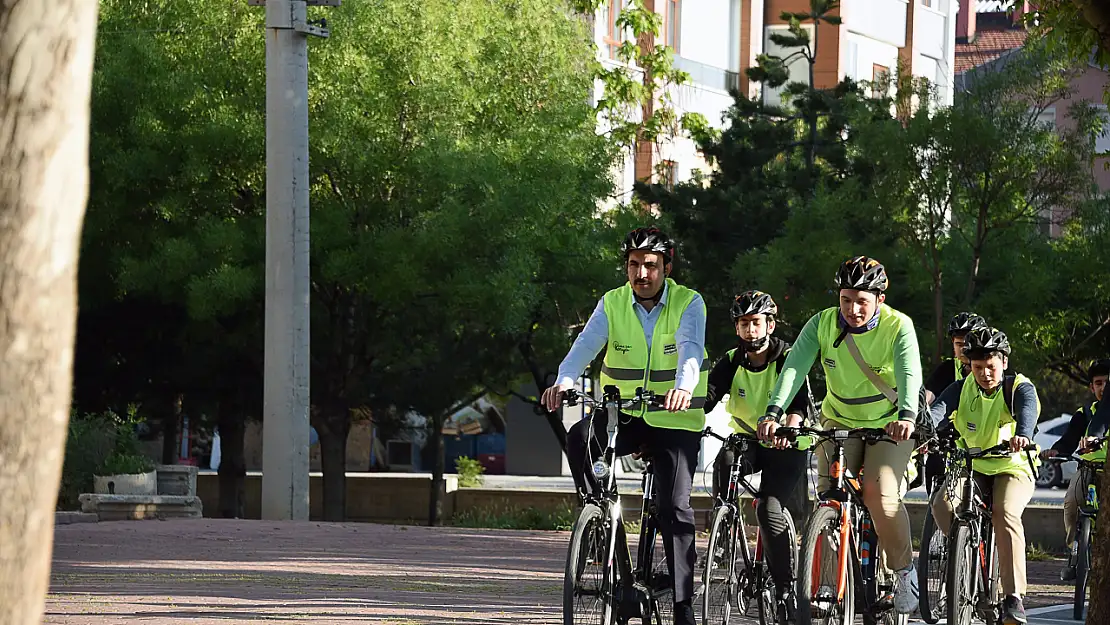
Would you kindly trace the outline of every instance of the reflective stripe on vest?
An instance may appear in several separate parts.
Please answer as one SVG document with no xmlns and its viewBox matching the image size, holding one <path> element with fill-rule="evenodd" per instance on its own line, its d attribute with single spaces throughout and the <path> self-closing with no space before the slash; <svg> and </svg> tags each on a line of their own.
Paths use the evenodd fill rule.
<svg viewBox="0 0 1110 625">
<path fill-rule="evenodd" d="M 608 342 L 601 373 L 602 387 L 613 385 L 618 387 L 622 397 L 632 397 L 639 386 L 652 391 L 661 396 L 674 387 L 678 366 L 678 351 L 675 336 L 683 313 L 698 293 L 667 278 L 666 283 L 666 296 L 653 331 L 650 350 L 645 339 L 643 327 L 633 308 L 634 302 L 632 289 L 628 284 L 608 292 L 602 300 L 608 323 Z M 627 412 L 631 415 L 644 418 L 649 425 L 662 428 L 701 431 L 705 423 L 704 409 L 708 379 L 707 354 L 703 351 L 698 383 L 692 395 L 690 410 L 672 413 L 659 406 L 635 406 Z"/>
<path fill-rule="evenodd" d="M 966 447 L 985 449 L 1009 440 L 1016 434 L 1016 422 L 1006 405 L 1001 387 L 991 396 L 985 395 L 972 376 L 963 381 L 959 404 L 953 422 L 961 437 L 961 444 Z M 1017 452 L 1008 457 L 977 459 L 973 461 L 973 470 L 988 475 L 1006 474 L 1032 476 L 1026 452 Z M 1023 374 L 1017 374 L 1013 386 L 1014 390 L 1025 384 L 1032 384 Z M 1035 418 L 1039 418 L 1040 406 L 1038 397 Z M 1034 453 L 1035 466 L 1040 464 Z"/>
<path fill-rule="evenodd" d="M 822 405 L 822 416 L 850 427 L 880 427 L 897 419 L 898 408 L 883 395 L 860 369 L 844 342 L 834 348 L 833 344 L 840 335 L 839 308 L 831 307 L 819 313 L 818 334 L 821 363 L 826 377 L 827 395 Z M 894 343 L 903 325 L 912 323 L 907 316 L 884 304 L 879 308 L 880 321 L 874 329 L 852 336 L 865 360 L 884 382 L 897 390 L 894 368 Z"/>
</svg>

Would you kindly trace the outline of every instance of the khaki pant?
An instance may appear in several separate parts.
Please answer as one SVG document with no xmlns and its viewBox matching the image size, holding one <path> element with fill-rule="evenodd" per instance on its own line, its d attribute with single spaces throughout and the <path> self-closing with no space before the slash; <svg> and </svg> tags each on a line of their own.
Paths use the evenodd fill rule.
<svg viewBox="0 0 1110 625">
<path fill-rule="evenodd" d="M 1024 475 L 1010 475 L 1006 474 L 990 476 L 974 472 L 974 480 L 982 496 L 991 498 L 992 523 L 995 533 L 999 558 L 1000 578 L 1003 594 L 1024 596 L 1027 588 L 1026 565 L 1026 546 L 1022 515 L 1034 492 L 1035 482 L 1031 477 Z M 939 488 L 934 494 L 931 504 L 932 512 L 937 525 L 945 534 L 949 533 L 953 517 L 953 509 L 960 505 L 963 490 L 962 479 L 955 487 L 954 499 L 950 502 L 946 488 Z"/>
<path fill-rule="evenodd" d="M 910 522 L 902 500 L 905 490 L 905 474 L 913 449 L 913 441 L 904 441 L 900 443 L 882 442 L 867 445 L 862 440 L 853 438 L 844 443 L 845 468 L 861 478 L 864 502 L 873 519 L 877 536 L 886 556 L 887 566 L 892 570 L 900 570 L 912 565 L 912 551 Z M 818 466 L 818 493 L 826 490 L 830 484 L 829 465 L 834 458 L 829 457 L 836 451 L 832 442 L 824 442 L 817 448 Z M 830 420 L 825 420 L 821 425 L 827 429 L 848 427 Z"/>
<path fill-rule="evenodd" d="M 1088 470 L 1084 467 L 1080 467 L 1070 482 L 1063 501 L 1064 515 L 1064 522 L 1066 534 L 1066 543 L 1070 548 L 1077 539 L 1076 530 L 1079 508 L 1086 496 L 1087 485 L 1090 483 L 1091 477 Z"/>
</svg>

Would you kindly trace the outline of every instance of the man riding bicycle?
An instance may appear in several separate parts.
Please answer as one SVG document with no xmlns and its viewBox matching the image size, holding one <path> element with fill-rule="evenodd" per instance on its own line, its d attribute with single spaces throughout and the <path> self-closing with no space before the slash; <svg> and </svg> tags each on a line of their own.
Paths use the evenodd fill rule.
<svg viewBox="0 0 1110 625">
<path fill-rule="evenodd" d="M 991 504 L 991 521 L 997 537 L 1001 585 L 1003 590 L 1002 623 L 1008 625 L 1027 623 L 1022 600 L 1026 590 L 1026 548 L 1022 513 L 1034 493 L 1035 480 L 1029 460 L 1022 451 L 1030 443 L 1039 415 L 1040 405 L 1035 386 L 1023 374 L 1005 375 L 1011 349 L 1007 336 L 996 328 L 982 327 L 969 332 L 964 352 L 971 361 L 972 376 L 950 386 L 931 404 L 930 413 L 942 433 L 954 429 L 964 447 L 985 449 L 1009 441 L 1011 453 L 1010 457 L 974 459 L 973 476 L 976 487 Z M 937 489 L 930 506 L 938 527 L 946 534 L 951 530 L 954 509 L 960 501 L 952 501 L 944 489 Z M 957 500 L 962 492 L 958 488 L 953 491 Z M 1005 395 L 1012 392 L 1012 396 L 1008 402 Z"/>
<path fill-rule="evenodd" d="M 895 611 L 909 615 L 918 605 L 917 578 L 912 559 L 910 521 L 902 502 L 903 482 L 914 445 L 909 441 L 915 428 L 921 382 L 921 368 L 916 335 L 911 318 L 884 304 L 888 278 L 882 263 L 861 255 L 843 262 L 835 276 L 841 304 L 819 312 L 806 323 L 792 348 L 770 398 L 766 415 L 760 419 L 759 434 L 765 440 L 772 441 L 784 408 L 802 386 L 815 359 L 820 355 L 828 389 L 821 415 L 823 428 L 884 428 L 894 443 L 865 444 L 861 439 L 850 440 L 845 448 L 846 468 L 862 476 L 864 502 L 871 513 L 890 568 L 897 572 L 898 582 L 894 600 Z M 830 488 L 828 442 L 818 448 L 819 492 Z"/>
<path fill-rule="evenodd" d="M 778 308 L 770 295 L 750 289 L 736 297 L 729 311 L 740 343 L 716 363 L 709 375 L 705 410 L 709 413 L 726 393 L 729 397 L 726 409 L 731 416 L 730 425 L 734 432 L 756 435 L 759 417 L 765 413 L 768 399 L 790 350 L 790 344 L 772 335 Z M 789 509 L 792 516 L 800 522 L 803 517 L 806 491 L 807 453 L 785 448 L 788 442 L 780 438 L 774 446 L 752 447 L 741 461 L 742 476 L 762 471 L 757 517 L 769 547 L 768 560 L 779 597 L 790 607 L 794 581 L 793 549 L 784 509 Z M 812 414 L 812 398 L 807 378 L 787 409 L 786 425 L 796 427 Z M 714 463 L 714 495 L 721 496 L 727 492 L 730 468 L 736 460 L 734 451 L 727 445 L 722 447 Z"/>
<path fill-rule="evenodd" d="M 1103 396 L 1110 371 L 1110 359 L 1101 359 L 1095 361 L 1088 369 L 1089 388 L 1095 399 L 1091 404 L 1076 410 L 1063 436 L 1049 449 L 1042 452 L 1042 458 L 1052 458 L 1058 456 L 1069 456 L 1084 445 L 1089 438 L 1089 434 L 1095 414 Z M 1087 487 L 1095 477 L 1085 468 L 1081 467 L 1071 481 L 1064 498 L 1064 522 L 1066 533 L 1066 543 L 1069 547 L 1071 555 L 1060 576 L 1062 581 L 1074 581 L 1076 577 L 1076 564 L 1075 557 L 1077 549 L 1076 528 L 1080 504 L 1084 499 Z M 1105 460 L 1106 454 L 1105 448 L 1100 448 L 1097 452 L 1085 453 L 1080 457 L 1089 460 Z"/>
<path fill-rule="evenodd" d="M 947 335 L 952 344 L 953 358 L 942 361 L 927 379 L 924 386 L 926 390 L 926 400 L 930 403 L 953 383 L 965 379 L 970 373 L 970 363 L 963 351 L 968 332 L 978 327 L 987 326 L 986 320 L 978 314 L 967 312 L 960 312 L 951 319 L 947 327 Z M 938 453 L 929 453 L 925 468 L 925 480 L 926 492 L 931 494 L 936 486 L 943 480 L 944 470 L 944 457 Z"/>
<path fill-rule="evenodd" d="M 662 408 L 647 406 L 620 416 L 616 455 L 625 455 L 645 450 L 652 454 L 657 488 L 658 514 L 668 566 L 674 586 L 674 625 L 695 625 L 693 610 L 695 551 L 695 523 L 690 497 L 705 420 L 704 407 L 708 373 L 702 369 L 707 354 L 704 347 L 705 306 L 700 294 L 668 278 L 673 268 L 674 243 L 658 228 L 646 227 L 629 232 L 621 247 L 629 283 L 605 293 L 559 368 L 556 384 L 544 391 L 541 401 L 550 412 L 559 408 L 562 397 L 604 346 L 606 350 L 601 375 L 602 386 L 618 386 L 622 397 L 632 397 L 639 386 L 665 396 Z M 581 492 L 593 492 L 597 486 L 590 468 L 607 438 L 605 421 L 584 419 L 568 430 L 566 454 L 576 484 Z"/>
</svg>

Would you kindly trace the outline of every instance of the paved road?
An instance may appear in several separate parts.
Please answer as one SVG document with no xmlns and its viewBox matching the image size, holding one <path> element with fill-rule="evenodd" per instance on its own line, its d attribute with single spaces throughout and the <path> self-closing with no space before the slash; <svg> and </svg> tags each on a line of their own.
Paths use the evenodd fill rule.
<svg viewBox="0 0 1110 625">
<path fill-rule="evenodd" d="M 423 625 L 471 624 L 476 625 L 559 625 L 561 621 L 561 592 L 567 532 L 496 531 L 387 525 L 199 519 L 195 520 L 142 521 L 65 525 L 56 527 L 50 594 L 47 601 L 45 623 L 63 625 L 102 625 L 138 622 L 147 625 L 213 625 L 265 623 Z M 1059 564 L 1044 562 L 1030 567 L 1030 577 L 1046 578 Z M 1048 596 L 1058 601 L 1066 587 L 1040 587 L 1034 600 Z M 1033 620 L 1031 625 L 1064 625 L 1075 621 Z M 753 623 L 743 618 L 732 625 Z"/>
</svg>

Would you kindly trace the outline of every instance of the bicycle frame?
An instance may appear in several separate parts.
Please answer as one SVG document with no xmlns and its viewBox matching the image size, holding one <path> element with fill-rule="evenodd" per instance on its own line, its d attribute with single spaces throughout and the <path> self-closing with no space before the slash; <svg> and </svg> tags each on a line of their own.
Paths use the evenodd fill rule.
<svg viewBox="0 0 1110 625">
<path fill-rule="evenodd" d="M 651 573 L 645 566 L 654 547 L 655 533 L 659 531 L 654 503 L 654 467 L 650 459 L 646 464 L 642 477 L 643 494 L 640 540 L 637 551 L 637 564 L 634 570 L 622 519 L 623 511 L 621 496 L 618 490 L 615 471 L 616 449 L 620 411 L 624 403 L 638 403 L 655 401 L 655 395 L 638 389 L 636 398 L 622 402 L 616 387 L 609 386 L 604 389 L 603 407 L 606 413 L 606 445 L 601 455 L 590 468 L 596 479 L 600 469 L 605 468 L 604 482 L 598 483 L 596 492 L 583 493 L 584 501 L 596 505 L 606 512 L 606 576 L 602 583 L 611 596 L 617 596 L 613 572 L 616 565 L 626 588 L 633 588 L 639 583 L 649 583 Z M 606 622 L 611 622 L 613 605 L 606 605 Z M 597 418 L 596 412 L 591 418 Z M 580 396 L 588 402 L 585 396 Z"/>
<path fill-rule="evenodd" d="M 848 546 L 839 550 L 838 555 L 836 589 L 836 598 L 839 603 L 844 600 L 848 584 L 854 575 L 863 590 L 863 602 L 866 612 L 873 613 L 879 605 L 877 591 L 877 558 L 871 555 L 879 553 L 877 546 L 878 539 L 871 516 L 863 502 L 862 483 L 845 465 L 845 443 L 851 438 L 861 438 L 866 445 L 889 441 L 884 431 L 870 428 L 819 430 L 805 428 L 785 428 L 787 438 L 803 434 L 813 435 L 815 445 L 820 442 L 830 442 L 834 448 L 834 453 L 829 465 L 830 486 L 818 494 L 818 507 L 833 508 L 838 512 L 840 544 Z M 849 561 L 850 554 L 854 554 L 854 567 Z M 822 560 L 818 557 L 814 557 L 815 567 Z"/>
</svg>

